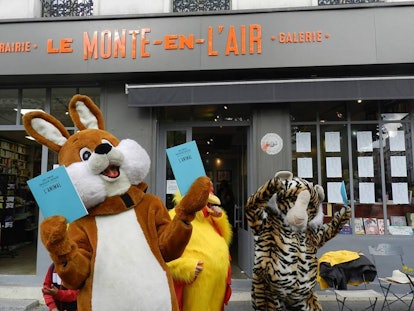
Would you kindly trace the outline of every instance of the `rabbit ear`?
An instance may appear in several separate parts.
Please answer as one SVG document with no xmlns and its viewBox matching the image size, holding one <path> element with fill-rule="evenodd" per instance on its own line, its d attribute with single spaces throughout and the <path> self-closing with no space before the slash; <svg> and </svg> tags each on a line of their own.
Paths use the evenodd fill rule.
<svg viewBox="0 0 414 311">
<path fill-rule="evenodd" d="M 66 129 L 62 123 L 52 116 L 42 111 L 35 111 L 24 114 L 23 119 L 23 124 L 25 128 L 27 133 L 34 138 L 41 144 L 56 152 L 59 152 L 61 148 L 70 136 L 69 132 Z"/>
<path fill-rule="evenodd" d="M 101 112 L 99 108 L 95 104 L 91 98 L 85 95 L 78 94 L 73 96 L 69 104 L 69 113 L 72 119 L 74 124 L 79 130 L 92 129 L 98 129 L 105 130 L 105 125 L 103 117 Z"/>
</svg>

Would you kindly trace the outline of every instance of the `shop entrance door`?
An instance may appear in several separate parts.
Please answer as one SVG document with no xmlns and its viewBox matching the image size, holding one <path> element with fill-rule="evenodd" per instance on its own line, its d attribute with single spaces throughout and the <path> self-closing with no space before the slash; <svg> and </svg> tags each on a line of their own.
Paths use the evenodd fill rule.
<svg viewBox="0 0 414 311">
<path fill-rule="evenodd" d="M 158 146 L 157 163 L 156 167 L 160 168 L 157 174 L 157 195 L 164 199 L 167 207 L 172 209 L 173 205 L 172 199 L 175 191 L 173 186 L 175 179 L 165 152 L 166 149 L 180 144 L 194 140 L 197 144 L 207 175 L 212 179 L 215 193 L 221 199 L 222 207 L 226 212 L 233 227 L 234 238 L 231 249 L 233 264 L 233 278 L 247 278 L 243 271 L 249 268 L 240 263 L 248 263 L 252 253 L 239 251 L 239 245 L 247 245 L 251 243 L 244 218 L 243 207 L 247 199 L 248 157 L 248 140 L 249 126 L 216 126 L 210 123 L 202 126 L 184 126 L 168 125 L 160 126 L 160 132 Z"/>
</svg>

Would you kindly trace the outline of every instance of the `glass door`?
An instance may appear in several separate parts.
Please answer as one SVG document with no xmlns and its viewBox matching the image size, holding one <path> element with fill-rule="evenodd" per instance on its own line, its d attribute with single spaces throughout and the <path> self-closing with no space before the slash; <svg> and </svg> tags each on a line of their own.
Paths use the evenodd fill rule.
<svg viewBox="0 0 414 311">
<path fill-rule="evenodd" d="M 158 164 L 155 166 L 160 169 L 160 175 L 157 174 L 157 193 L 159 197 L 164 198 L 167 208 L 170 209 L 174 206 L 173 202 L 173 198 L 174 194 L 177 190 L 175 180 L 169 161 L 167 161 L 166 149 L 185 143 L 191 140 L 192 136 L 192 131 L 191 127 L 162 127 L 160 131 L 160 138 L 158 142 Z"/>
<path fill-rule="evenodd" d="M 166 155 L 166 149 L 194 140 L 197 144 L 206 174 L 213 182 L 215 194 L 221 199 L 221 207 L 225 210 L 233 227 L 233 242 L 231 246 L 231 253 L 233 265 L 233 278 L 246 278 L 245 274 L 241 272 L 247 268 L 240 269 L 239 261 L 244 262 L 251 256 L 250 248 L 246 251 L 245 246 L 250 245 L 249 241 L 250 233 L 244 225 L 244 216 L 243 207 L 247 199 L 247 160 L 248 126 L 218 126 L 213 123 L 200 123 L 189 126 L 180 126 L 160 125 L 157 162 L 155 167 L 159 169 L 157 176 L 157 195 L 164 199 L 168 210 L 174 206 L 173 201 L 174 194 L 177 190 L 174 175 Z M 244 245 L 239 252 L 240 243 Z"/>
</svg>

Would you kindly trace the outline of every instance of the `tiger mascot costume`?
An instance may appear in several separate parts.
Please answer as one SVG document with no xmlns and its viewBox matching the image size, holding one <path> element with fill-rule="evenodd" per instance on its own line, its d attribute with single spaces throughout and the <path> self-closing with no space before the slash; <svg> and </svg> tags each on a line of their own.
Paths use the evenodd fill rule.
<svg viewBox="0 0 414 311">
<path fill-rule="evenodd" d="M 344 224 L 349 221 L 351 213 L 350 207 L 344 206 L 332 219 L 329 223 L 323 224 L 323 217 L 322 202 L 325 196 L 323 188 L 319 185 L 313 185 L 287 171 L 281 171 L 259 188 L 248 200 L 246 206 L 246 217 L 254 235 L 255 251 L 252 279 L 252 305 L 254 310 L 290 310 L 295 311 L 322 310 L 314 289 L 317 277 L 317 250 L 328 241 L 337 235 Z"/>
</svg>

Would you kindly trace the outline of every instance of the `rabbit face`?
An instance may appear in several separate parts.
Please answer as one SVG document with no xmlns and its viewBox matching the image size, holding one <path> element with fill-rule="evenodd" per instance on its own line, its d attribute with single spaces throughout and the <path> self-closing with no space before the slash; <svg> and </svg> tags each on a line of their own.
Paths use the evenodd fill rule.
<svg viewBox="0 0 414 311">
<path fill-rule="evenodd" d="M 65 166 L 72 181 L 86 207 L 90 208 L 102 202 L 108 197 L 125 193 L 131 185 L 136 185 L 143 181 L 149 171 L 150 161 L 148 154 L 138 143 L 130 139 L 120 140 L 105 130 L 103 118 L 101 112 L 88 96 L 75 95 L 69 104 L 69 113 L 75 125 L 80 130 L 71 136 L 66 129 L 57 119 L 46 113 L 37 111 L 26 114 L 23 119 L 26 131 L 40 143 L 58 153 L 59 164 Z"/>
</svg>

